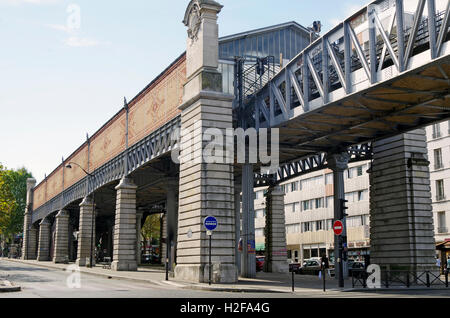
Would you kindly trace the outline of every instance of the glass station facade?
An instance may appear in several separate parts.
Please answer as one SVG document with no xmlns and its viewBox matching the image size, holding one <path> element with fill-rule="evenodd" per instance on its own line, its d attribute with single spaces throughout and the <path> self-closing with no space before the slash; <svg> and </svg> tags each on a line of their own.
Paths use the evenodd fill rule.
<svg viewBox="0 0 450 318">
<path fill-rule="evenodd" d="M 281 65 L 281 58 L 284 60 L 290 60 L 305 48 L 310 42 L 310 33 L 308 29 L 295 22 L 289 22 L 287 23 L 221 38 L 219 40 L 219 70 L 223 75 L 223 91 L 232 94 L 234 93 L 233 83 L 234 79 L 234 63 L 233 61 L 235 56 L 248 56 L 259 57 L 274 56 L 276 65 Z"/>
</svg>

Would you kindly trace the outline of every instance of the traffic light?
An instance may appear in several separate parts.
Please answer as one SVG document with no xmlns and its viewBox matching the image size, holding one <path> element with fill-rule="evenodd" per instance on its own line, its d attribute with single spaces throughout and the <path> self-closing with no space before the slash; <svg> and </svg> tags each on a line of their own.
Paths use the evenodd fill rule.
<svg viewBox="0 0 450 318">
<path fill-rule="evenodd" d="M 343 219 L 346 214 L 345 215 L 345 210 L 349 209 L 348 208 L 346 205 L 346 204 L 348 201 L 349 200 L 341 199 L 339 200 L 340 206 L 340 210 L 339 210 L 341 215 L 341 219 Z"/>
</svg>

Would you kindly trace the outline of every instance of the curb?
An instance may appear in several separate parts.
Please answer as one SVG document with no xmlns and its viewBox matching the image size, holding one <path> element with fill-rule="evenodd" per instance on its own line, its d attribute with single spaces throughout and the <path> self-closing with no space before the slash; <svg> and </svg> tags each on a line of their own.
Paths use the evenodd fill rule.
<svg viewBox="0 0 450 318">
<path fill-rule="evenodd" d="M 450 288 L 442 287 L 436 287 L 430 288 L 424 287 L 421 287 L 417 288 L 375 288 L 371 289 L 367 288 L 363 288 L 345 289 L 341 291 L 344 292 L 358 292 L 375 293 L 379 292 L 396 291 L 439 291 L 446 290 L 450 292 Z"/>
<path fill-rule="evenodd" d="M 21 291 L 21 287 L 19 286 L 15 286 L 10 282 L 6 280 L 2 281 L 0 281 L 0 293 L 13 292 L 17 292 Z"/>
</svg>

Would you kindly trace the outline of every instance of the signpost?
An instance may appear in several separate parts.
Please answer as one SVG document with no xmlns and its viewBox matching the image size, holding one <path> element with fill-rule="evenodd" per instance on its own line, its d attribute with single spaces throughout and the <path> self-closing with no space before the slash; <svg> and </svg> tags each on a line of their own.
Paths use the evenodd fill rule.
<svg viewBox="0 0 450 318">
<path fill-rule="evenodd" d="M 207 231 L 207 235 L 209 236 L 209 285 L 211 285 L 212 277 L 212 271 L 211 267 L 212 267 L 211 257 L 212 243 L 211 245 L 212 239 L 212 233 L 217 227 L 218 223 L 216 218 L 212 216 L 209 216 L 205 218 L 204 223 L 204 227 L 205 227 Z"/>
<path fill-rule="evenodd" d="M 343 267 L 342 260 L 343 262 L 342 248 L 343 250 L 342 241 L 342 235 L 344 230 L 344 226 L 342 221 L 340 220 L 336 220 L 333 225 L 333 229 L 334 233 L 338 238 L 339 246 L 339 255 L 337 256 L 337 260 L 339 279 L 339 287 L 344 287 L 343 272 Z"/>
<path fill-rule="evenodd" d="M 338 220 L 334 222 L 333 226 L 333 230 L 335 234 L 335 235 L 340 236 L 343 232 L 344 227 L 342 221 Z"/>
</svg>

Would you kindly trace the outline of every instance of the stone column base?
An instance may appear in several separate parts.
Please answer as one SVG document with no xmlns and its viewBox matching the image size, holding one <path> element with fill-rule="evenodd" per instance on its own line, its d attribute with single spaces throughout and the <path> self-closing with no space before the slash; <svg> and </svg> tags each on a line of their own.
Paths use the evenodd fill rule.
<svg viewBox="0 0 450 318">
<path fill-rule="evenodd" d="M 76 265 L 81 267 L 86 266 L 88 266 L 90 263 L 90 257 L 86 258 L 78 258 L 75 263 Z M 93 266 L 95 266 L 95 259 L 93 259 Z"/>
<path fill-rule="evenodd" d="M 175 277 L 179 280 L 200 283 L 205 283 L 209 282 L 209 265 L 176 265 L 175 270 Z M 219 283 L 223 284 L 232 283 L 236 283 L 238 280 L 238 271 L 236 265 L 232 264 L 212 264 L 213 271 L 211 277 L 212 275 L 212 283 Z"/>
<path fill-rule="evenodd" d="M 288 261 L 272 261 L 272 273 L 288 273 L 289 271 L 289 266 L 287 262 Z"/>
<path fill-rule="evenodd" d="M 111 269 L 115 271 L 137 271 L 137 262 L 135 261 L 113 261 L 111 265 Z"/>
</svg>

